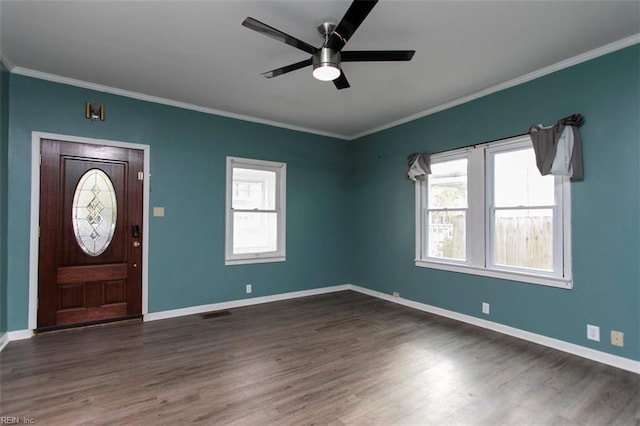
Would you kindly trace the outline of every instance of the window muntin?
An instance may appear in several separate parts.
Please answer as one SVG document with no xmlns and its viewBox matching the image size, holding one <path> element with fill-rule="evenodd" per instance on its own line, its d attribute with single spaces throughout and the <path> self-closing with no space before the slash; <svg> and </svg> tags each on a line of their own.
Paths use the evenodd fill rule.
<svg viewBox="0 0 640 426">
<path fill-rule="evenodd" d="M 236 264 L 281 261 L 285 260 L 285 193 L 286 165 L 282 163 L 227 157 L 227 209 L 226 264 Z"/>
<path fill-rule="evenodd" d="M 425 182 L 416 182 L 416 265 L 426 267 L 572 289 L 571 265 L 570 188 L 568 177 L 540 176 L 536 166 L 530 138 L 524 136 L 444 153 L 432 155 L 432 173 Z M 432 188 L 439 177 L 438 165 L 448 163 L 461 158 L 467 158 L 466 209 L 446 208 L 433 199 L 438 192 Z M 459 252 L 455 256 L 443 249 L 439 253 L 428 245 L 439 238 L 432 226 L 438 219 L 435 213 L 452 215 L 465 211 L 465 233 L 459 232 L 457 238 L 464 238 L 466 243 L 466 262 Z M 452 217 L 438 220 L 452 222 Z M 463 246 L 457 241 L 457 247 Z"/>
</svg>

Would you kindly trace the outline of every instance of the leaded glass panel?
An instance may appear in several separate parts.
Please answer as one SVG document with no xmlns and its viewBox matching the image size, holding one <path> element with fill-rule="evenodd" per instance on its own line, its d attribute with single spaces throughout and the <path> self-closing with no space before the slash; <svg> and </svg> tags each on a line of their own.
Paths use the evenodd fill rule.
<svg viewBox="0 0 640 426">
<path fill-rule="evenodd" d="M 80 178 L 74 194 L 72 208 L 72 219 L 74 236 L 81 249 L 90 256 L 97 256 L 103 253 L 108 247 L 113 237 L 116 226 L 117 216 L 117 201 L 114 187 L 108 175 L 99 169 L 91 169 Z"/>
</svg>

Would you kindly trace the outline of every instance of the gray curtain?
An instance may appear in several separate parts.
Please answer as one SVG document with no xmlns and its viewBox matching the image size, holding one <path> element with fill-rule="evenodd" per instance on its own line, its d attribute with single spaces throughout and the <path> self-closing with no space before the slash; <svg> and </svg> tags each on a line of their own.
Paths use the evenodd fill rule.
<svg viewBox="0 0 640 426">
<path fill-rule="evenodd" d="M 425 153 L 413 153 L 408 156 L 408 163 L 407 174 L 408 178 L 414 181 L 425 181 L 428 174 L 431 174 L 430 165 L 430 161 L 429 154 Z"/>
<path fill-rule="evenodd" d="M 548 127 L 544 127 L 541 125 L 532 126 L 529 131 L 531 137 L 536 158 L 536 163 L 541 175 L 549 175 L 547 174 L 568 176 L 574 179 L 583 179 L 583 169 L 581 140 L 578 130 L 578 126 L 582 124 L 584 120 L 583 116 L 579 114 L 574 114 L 558 121 L 554 126 Z"/>
</svg>

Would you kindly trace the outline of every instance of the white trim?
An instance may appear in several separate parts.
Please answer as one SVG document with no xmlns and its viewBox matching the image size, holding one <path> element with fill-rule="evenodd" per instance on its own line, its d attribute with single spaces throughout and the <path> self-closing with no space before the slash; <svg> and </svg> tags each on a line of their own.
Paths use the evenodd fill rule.
<svg viewBox="0 0 640 426">
<path fill-rule="evenodd" d="M 13 72 L 14 68 L 15 70 L 15 65 L 2 54 L 2 52 L 0 52 L 0 60 L 5 66 L 9 71 L 9 72 Z"/>
<path fill-rule="evenodd" d="M 357 134 L 350 137 L 349 140 L 353 140 L 413 121 L 424 117 L 471 101 L 536 79 L 547 75 L 579 64 L 630 46 L 640 43 L 640 33 L 639 33 L 614 42 L 556 63 L 551 65 L 490 87 L 471 94 L 433 107 L 423 111 L 389 123 L 381 125 Z"/>
<path fill-rule="evenodd" d="M 484 229 L 486 237 L 485 245 L 486 255 L 486 269 L 504 271 L 522 275 L 526 278 L 520 281 L 527 281 L 526 276 L 550 277 L 549 283 L 542 282 L 543 285 L 557 286 L 558 283 L 563 288 L 572 288 L 572 270 L 564 267 L 571 264 L 570 260 L 565 263 L 564 256 L 571 253 L 563 249 L 566 244 L 570 246 L 571 231 L 567 227 L 571 226 L 571 222 L 566 220 L 566 215 L 563 210 L 566 204 L 565 197 L 570 198 L 570 192 L 569 177 L 563 176 L 553 176 L 553 188 L 554 204 L 545 206 L 541 205 L 533 206 L 522 205 L 518 206 L 510 206 L 509 209 L 517 209 L 544 208 L 552 211 L 553 219 L 552 272 L 536 272 L 513 266 L 496 264 L 494 246 L 494 227 L 495 213 L 498 208 L 494 204 L 494 199 L 496 182 L 494 177 L 495 167 L 495 158 L 497 154 L 530 150 L 535 155 L 532 144 L 532 140 L 529 134 L 485 145 L 484 162 L 486 170 L 482 172 L 487 185 L 484 200 L 486 220 Z"/>
<path fill-rule="evenodd" d="M 8 333 L 4 332 L 5 333 L 0 334 L 0 352 L 7 346 L 10 340 L 9 339 Z"/>
<path fill-rule="evenodd" d="M 9 341 L 13 341 L 22 340 L 28 339 L 34 336 L 34 334 L 33 330 L 17 330 L 15 331 L 11 331 L 7 332 L 8 338 Z"/>
<path fill-rule="evenodd" d="M 572 228 L 571 191 L 570 179 L 567 178 L 562 181 L 562 201 L 563 205 L 562 230 L 563 236 L 562 240 L 563 244 L 563 258 L 564 264 L 562 267 L 565 275 L 565 279 L 571 279 L 571 289 L 573 286 L 573 277 L 572 254 Z"/>
<path fill-rule="evenodd" d="M 345 140 L 350 140 L 347 136 L 271 120 L 201 106 L 183 102 L 127 90 L 75 79 L 39 71 L 17 66 L 12 69 L 13 73 L 25 76 L 68 85 L 140 100 L 209 114 L 281 128 Z"/>
<path fill-rule="evenodd" d="M 304 297 L 342 291 L 351 290 L 351 285 L 339 285 L 278 294 L 267 296 L 250 298 L 217 303 L 195 306 L 184 308 L 150 313 L 144 316 L 144 321 L 152 321 L 178 317 L 228 309 L 266 303 Z"/>
<path fill-rule="evenodd" d="M 467 176 L 467 193 L 468 199 L 467 204 L 468 210 L 473 207 L 484 206 L 486 190 L 485 159 L 485 153 L 484 149 L 472 149 L 468 157 Z M 483 244 L 474 244 L 473 241 L 481 241 L 485 240 L 486 209 L 476 209 L 473 213 L 468 215 L 466 232 L 468 233 L 466 240 L 467 244 L 467 259 L 468 265 L 485 265 L 485 255 L 486 249 Z"/>
<path fill-rule="evenodd" d="M 226 161 L 225 204 L 225 265 L 234 265 L 260 263 L 282 262 L 286 260 L 286 194 L 287 180 L 286 176 L 287 166 L 285 162 L 278 162 L 255 159 L 227 156 Z M 235 167 L 240 168 L 273 172 L 275 176 L 275 205 L 272 210 L 254 209 L 249 211 L 262 212 L 269 212 L 276 213 L 277 226 L 276 231 L 276 250 L 268 252 L 254 252 L 238 254 L 234 254 L 233 249 L 234 233 L 234 213 L 248 211 L 233 209 L 232 195 L 233 191 L 233 171 Z"/>
<path fill-rule="evenodd" d="M 286 163 L 282 162 L 263 160 L 243 157 L 227 156 L 227 160 L 228 164 L 238 163 L 239 166 L 247 166 L 258 169 L 263 168 L 268 171 L 273 171 L 273 169 L 280 169 Z"/>
<path fill-rule="evenodd" d="M 230 259 L 225 260 L 225 266 L 235 265 L 254 264 L 263 263 L 267 263 L 282 262 L 286 261 L 286 256 L 280 256 L 276 257 L 262 257 L 238 259 L 234 260 L 228 260 Z"/>
<path fill-rule="evenodd" d="M 394 297 L 390 295 L 356 285 L 350 284 L 340 285 L 252 298 L 210 304 L 144 314 L 143 321 L 153 321 L 253 305 L 349 290 L 419 310 L 466 323 L 528 341 L 635 373 L 640 375 L 640 362 L 549 337 L 486 320 L 399 297 Z M 0 337 L 0 342 L 27 339 L 33 336 L 33 330 L 20 330 L 8 332 Z"/>
<path fill-rule="evenodd" d="M 444 317 L 459 321 L 535 343 L 585 358 L 635 373 L 640 375 L 640 361 L 637 361 L 603 352 L 582 346 L 557 339 L 519 329 L 505 325 L 452 311 L 418 302 L 390 295 L 355 285 L 348 285 L 349 289 L 364 294 L 412 308 Z"/>
<path fill-rule="evenodd" d="M 149 194 L 150 186 L 149 182 L 150 160 L 150 146 L 145 144 L 115 141 L 33 131 L 31 149 L 31 197 L 29 277 L 29 297 L 28 324 L 29 330 L 35 330 L 37 326 L 38 282 L 39 211 L 40 185 L 40 139 L 52 139 L 72 142 L 143 150 L 144 156 L 143 226 L 142 255 L 143 268 L 142 273 L 142 315 L 146 314 L 148 310 L 148 263 L 149 219 Z"/>
<path fill-rule="evenodd" d="M 414 189 L 415 225 L 415 259 L 419 259 L 422 258 L 423 239 L 422 237 L 424 230 L 422 224 L 423 224 L 422 215 L 422 209 L 423 197 L 422 193 L 423 187 L 420 181 L 416 181 L 414 185 L 415 191 Z"/>
<path fill-rule="evenodd" d="M 38 135 L 37 132 L 32 132 L 31 157 L 31 197 L 30 204 L 31 208 L 30 215 L 30 232 L 29 245 L 30 249 L 29 260 L 29 284 L 28 307 L 28 328 L 34 331 L 37 327 L 38 289 L 39 237 L 39 220 L 40 176 L 40 140 L 42 136 Z"/>
<path fill-rule="evenodd" d="M 571 279 L 558 278 L 547 276 L 523 273 L 512 271 L 491 269 L 464 264 L 458 264 L 417 259 L 415 259 L 415 266 L 420 267 L 442 270 L 453 272 L 489 277 L 494 278 L 521 282 L 565 289 L 573 289 L 573 283 Z"/>
<path fill-rule="evenodd" d="M 426 189 L 429 181 L 416 181 L 415 200 L 415 218 L 416 222 L 415 237 L 415 266 L 483 276 L 566 289 L 573 289 L 571 251 L 571 211 L 564 210 L 570 202 L 570 186 L 568 177 L 556 176 L 554 186 L 556 205 L 547 207 L 553 210 L 554 224 L 554 238 L 553 251 L 554 267 L 551 272 L 497 265 L 493 258 L 492 241 L 493 189 L 493 160 L 495 152 L 506 152 L 531 148 L 531 139 L 527 134 L 434 154 L 430 157 L 432 164 L 464 158 L 468 159 L 467 178 L 467 215 L 466 260 L 457 260 L 428 257 L 425 247 L 424 211 L 434 211 L 439 209 L 428 209 Z M 562 210 L 562 216 L 558 215 L 558 210 Z"/>
</svg>

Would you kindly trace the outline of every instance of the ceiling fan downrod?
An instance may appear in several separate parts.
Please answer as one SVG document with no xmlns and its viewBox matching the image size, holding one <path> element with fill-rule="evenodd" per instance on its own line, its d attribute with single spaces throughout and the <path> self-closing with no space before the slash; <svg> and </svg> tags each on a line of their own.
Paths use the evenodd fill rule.
<svg viewBox="0 0 640 426">
<path fill-rule="evenodd" d="M 336 26 L 334 23 L 326 22 L 317 27 L 318 32 L 323 36 L 325 40 L 322 47 L 315 52 L 312 56 L 313 76 L 317 79 L 323 81 L 332 81 L 339 77 L 341 73 L 340 66 L 340 51 L 326 47 L 329 41 L 329 39 Z"/>
</svg>

